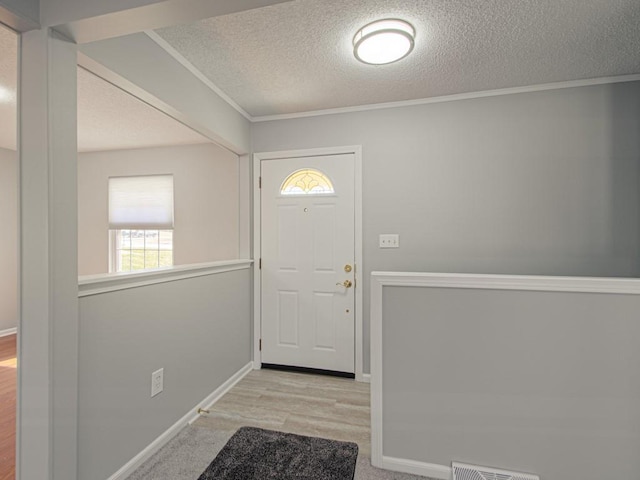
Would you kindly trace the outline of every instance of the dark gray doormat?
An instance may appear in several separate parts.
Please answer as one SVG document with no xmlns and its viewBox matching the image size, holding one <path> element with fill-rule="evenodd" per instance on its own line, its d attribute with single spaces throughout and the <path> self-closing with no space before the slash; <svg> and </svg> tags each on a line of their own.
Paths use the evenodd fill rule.
<svg viewBox="0 0 640 480">
<path fill-rule="evenodd" d="M 337 441 L 314 437 L 309 437 L 250 427 L 242 427 L 234 434 L 198 480 L 265 480 L 269 479 L 286 480 L 353 480 L 358 452 L 358 446 L 354 443 Z"/>
</svg>

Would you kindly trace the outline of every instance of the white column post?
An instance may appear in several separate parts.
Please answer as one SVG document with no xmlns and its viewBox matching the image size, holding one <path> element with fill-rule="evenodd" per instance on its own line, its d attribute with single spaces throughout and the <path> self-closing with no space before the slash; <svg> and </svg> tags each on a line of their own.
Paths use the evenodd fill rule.
<svg viewBox="0 0 640 480">
<path fill-rule="evenodd" d="M 34 30 L 21 35 L 20 72 L 20 149 L 21 248 L 21 314 L 19 356 L 18 443 L 17 480 L 77 480 L 78 358 L 77 229 L 77 89 L 76 82 L 77 74 L 76 45 L 47 30 Z"/>
</svg>

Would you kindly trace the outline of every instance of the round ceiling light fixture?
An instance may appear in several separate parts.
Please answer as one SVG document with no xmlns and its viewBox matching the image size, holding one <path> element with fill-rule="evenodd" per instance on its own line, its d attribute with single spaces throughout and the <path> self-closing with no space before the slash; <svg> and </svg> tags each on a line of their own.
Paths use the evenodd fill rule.
<svg viewBox="0 0 640 480">
<path fill-rule="evenodd" d="M 353 38 L 354 53 L 355 57 L 360 61 L 364 63 L 376 65 L 382 65 L 395 62 L 407 56 L 414 49 L 415 30 L 413 26 L 405 21 L 397 19 L 385 19 L 370 23 L 360 29 Z"/>
</svg>

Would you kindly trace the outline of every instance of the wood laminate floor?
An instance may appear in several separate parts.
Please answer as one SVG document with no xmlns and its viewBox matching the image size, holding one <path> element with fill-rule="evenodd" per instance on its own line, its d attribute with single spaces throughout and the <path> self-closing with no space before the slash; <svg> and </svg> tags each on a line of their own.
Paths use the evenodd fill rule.
<svg viewBox="0 0 640 480">
<path fill-rule="evenodd" d="M 353 380 L 324 376 L 268 370 L 251 371 L 211 408 L 209 413 L 201 417 L 192 425 L 186 427 L 166 445 L 133 473 L 127 480 L 192 480 L 198 478 L 239 427 L 251 426 L 310 436 L 314 436 L 358 443 L 359 449 L 354 480 L 426 480 L 422 477 L 377 469 L 370 464 L 370 386 Z"/>
<path fill-rule="evenodd" d="M 252 371 L 211 408 L 209 414 L 199 419 L 194 425 L 208 427 L 218 430 L 234 431 L 241 426 L 252 426 L 304 435 L 315 436 L 358 443 L 362 455 L 370 456 L 370 385 L 352 380 L 325 376 L 267 370 Z"/>
<path fill-rule="evenodd" d="M 16 343 L 16 335 L 9 335 L 11 336 L 0 337 L 0 480 L 15 480 L 15 454 L 16 432 L 16 388 L 17 374 Z"/>
</svg>

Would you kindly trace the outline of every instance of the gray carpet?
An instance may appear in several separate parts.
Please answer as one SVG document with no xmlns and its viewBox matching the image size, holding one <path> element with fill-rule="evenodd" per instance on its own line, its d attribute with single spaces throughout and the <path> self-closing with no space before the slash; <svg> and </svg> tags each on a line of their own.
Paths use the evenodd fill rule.
<svg viewBox="0 0 640 480">
<path fill-rule="evenodd" d="M 253 427 L 242 427 L 235 433 L 198 480 L 262 480 L 267 479 L 290 480 L 353 480 L 358 452 L 358 444 L 308 436 L 305 436 Z"/>
<path fill-rule="evenodd" d="M 222 431 L 216 431 L 209 428 L 198 427 L 193 425 L 185 428 L 159 451 L 133 473 L 127 480 L 196 480 L 205 470 L 213 459 L 225 445 L 232 436 L 232 432 Z M 369 458 L 359 454 L 356 464 L 355 480 L 424 480 L 425 477 L 386 471 L 372 467 Z"/>
</svg>

